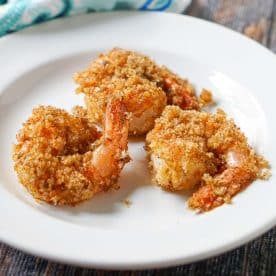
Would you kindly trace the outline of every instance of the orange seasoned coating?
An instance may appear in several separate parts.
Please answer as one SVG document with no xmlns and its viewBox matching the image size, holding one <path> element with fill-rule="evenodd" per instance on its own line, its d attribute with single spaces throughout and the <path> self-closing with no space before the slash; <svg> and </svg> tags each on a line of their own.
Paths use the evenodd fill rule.
<svg viewBox="0 0 276 276">
<path fill-rule="evenodd" d="M 164 92 L 152 82 L 134 75 L 125 80 L 119 78 L 112 81 L 102 82 L 101 86 L 102 90 L 96 93 L 89 93 L 85 95 L 85 104 L 87 108 L 87 114 L 90 121 L 98 123 L 101 125 L 104 120 L 104 113 L 108 101 L 114 97 L 114 93 L 110 93 L 110 91 L 122 91 L 115 94 L 122 96 L 124 104 L 129 112 L 130 126 L 129 132 L 134 135 L 140 135 L 145 133 L 153 127 L 155 118 L 161 114 L 166 104 L 166 97 Z"/>
<path fill-rule="evenodd" d="M 48 106 L 41 106 L 38 108 L 34 109 L 31 117 L 24 123 L 23 127 L 17 136 L 17 143 L 14 147 L 13 152 L 14 168 L 18 175 L 19 180 L 36 199 L 42 200 L 54 204 L 73 204 L 91 197 L 96 191 L 90 181 L 81 172 L 81 170 L 76 170 L 74 164 L 81 168 L 80 163 L 83 163 L 84 154 L 89 151 L 92 143 L 99 138 L 100 134 L 87 120 L 73 117 L 63 110 Z"/>
<path fill-rule="evenodd" d="M 207 211 L 219 206 L 226 202 L 230 202 L 231 198 L 247 186 L 257 178 L 264 178 L 268 174 L 263 172 L 263 168 L 268 168 L 268 164 L 262 157 L 257 155 L 254 151 L 248 144 L 245 136 L 235 124 L 233 120 L 227 118 L 225 113 L 219 109 L 215 115 L 206 112 L 190 111 L 184 111 L 175 106 L 167 106 L 163 112 L 162 116 L 156 120 L 155 128 L 147 134 L 146 141 L 146 148 L 149 154 L 150 164 L 154 182 L 161 187 L 172 191 L 185 190 L 193 188 L 198 188 L 189 200 L 189 207 L 203 211 Z"/>
<path fill-rule="evenodd" d="M 146 141 L 146 148 L 150 156 L 150 165 L 153 175 L 153 181 L 158 185 L 165 189 L 172 191 L 191 189 L 199 183 L 205 171 L 216 172 L 216 159 L 214 154 L 208 151 L 207 143 L 205 138 L 204 125 L 204 120 L 200 117 L 194 115 L 200 112 L 190 111 L 182 112 L 180 108 L 175 106 L 167 106 L 163 112 L 162 116 L 156 120 L 154 128 L 147 134 Z M 202 113 L 204 116 L 208 113 Z"/>
<path fill-rule="evenodd" d="M 202 91 L 199 97 L 199 101 L 200 107 L 203 107 L 211 105 L 214 103 L 213 99 L 212 92 L 206 89 L 202 89 Z"/>
<path fill-rule="evenodd" d="M 184 80 L 164 67 L 160 67 L 148 57 L 136 52 L 115 48 L 108 53 L 99 55 L 90 65 L 87 69 L 75 75 L 75 80 L 78 85 L 77 92 L 85 94 L 85 101 L 88 111 L 88 115 L 90 120 L 97 123 L 102 124 L 105 107 L 109 99 L 118 93 L 124 98 L 124 102 L 130 114 L 130 134 L 140 134 L 147 133 L 153 126 L 154 120 L 159 117 L 167 103 L 179 105 L 184 109 L 199 109 L 199 104 L 192 86 L 187 80 Z"/>
<path fill-rule="evenodd" d="M 14 167 L 20 181 L 32 195 L 35 199 L 56 205 L 74 205 L 90 198 L 96 193 L 117 187 L 117 180 L 124 165 L 129 160 L 127 150 L 128 121 L 126 117 L 125 108 L 119 103 L 114 102 L 106 109 L 109 113 L 107 117 L 106 127 L 102 135 L 86 118 L 77 117 L 69 114 L 64 110 L 48 106 L 41 106 L 34 109 L 30 118 L 24 123 L 23 127 L 17 136 L 17 142 L 14 146 L 13 153 Z"/>
<path fill-rule="evenodd" d="M 198 99 L 195 94 L 195 90 L 193 86 L 187 79 L 183 79 L 174 73 L 164 66 L 162 66 L 159 71 L 159 74 L 154 74 L 154 78 L 159 84 L 166 93 L 167 97 L 167 103 L 170 105 L 175 105 L 179 106 L 182 110 L 199 110 L 200 108 Z"/>
</svg>

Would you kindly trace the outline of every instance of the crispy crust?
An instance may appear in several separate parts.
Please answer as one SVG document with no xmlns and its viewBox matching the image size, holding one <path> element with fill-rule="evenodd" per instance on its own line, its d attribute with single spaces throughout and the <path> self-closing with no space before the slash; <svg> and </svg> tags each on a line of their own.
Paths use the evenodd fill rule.
<svg viewBox="0 0 276 276">
<path fill-rule="evenodd" d="M 92 121 L 102 125 L 106 105 L 110 98 L 117 94 L 123 95 L 125 105 L 130 113 L 130 133 L 136 135 L 144 134 L 152 128 L 154 124 L 154 120 L 160 116 L 167 102 L 170 104 L 175 104 L 180 106 L 184 109 L 199 109 L 199 104 L 195 94 L 193 86 L 186 80 L 184 80 L 163 66 L 159 66 L 148 57 L 138 53 L 117 48 L 115 48 L 106 54 L 99 55 L 90 65 L 87 69 L 75 75 L 75 80 L 79 85 L 76 92 L 85 94 L 85 101 L 88 111 L 88 118 Z"/>
<path fill-rule="evenodd" d="M 158 185 L 167 190 L 173 191 L 180 190 L 187 190 L 192 188 L 200 182 L 204 173 L 209 170 L 213 175 L 216 171 L 216 165 L 217 160 L 212 152 L 208 152 L 207 147 L 207 142 L 205 138 L 204 126 L 207 119 L 207 113 L 201 113 L 194 111 L 190 111 L 182 112 L 180 108 L 175 106 L 167 106 L 163 112 L 160 118 L 156 120 L 154 128 L 147 134 L 146 141 L 146 148 L 150 157 L 150 168 L 153 174 L 153 181 Z M 155 166 L 156 158 L 163 163 L 161 166 Z M 203 116 L 194 116 L 199 113 Z"/>
<path fill-rule="evenodd" d="M 270 174 L 266 171 L 262 172 L 263 168 L 268 168 L 269 164 L 262 156 L 257 156 L 253 149 L 248 145 L 246 137 L 235 124 L 233 120 L 227 119 L 226 115 L 222 110 L 218 110 L 216 114 L 213 115 L 206 112 L 190 111 L 184 111 L 175 106 L 167 106 L 163 112 L 162 116 L 156 120 L 155 127 L 147 134 L 146 141 L 146 149 L 148 152 L 150 160 L 150 168 L 152 172 L 154 182 L 163 188 L 173 191 L 190 189 L 195 187 L 199 187 L 198 189 L 189 200 L 189 206 L 194 209 L 198 209 L 202 211 L 210 210 L 226 202 L 230 202 L 231 198 L 247 186 L 258 177 L 264 179 Z"/>
<path fill-rule="evenodd" d="M 66 111 L 49 106 L 41 106 L 34 109 L 31 117 L 24 123 L 23 127 L 17 136 L 17 144 L 14 145 L 13 150 L 14 169 L 17 173 L 19 180 L 36 199 L 45 201 L 51 204 L 57 204 L 61 205 L 65 204 L 74 205 L 93 196 L 99 189 L 96 184 L 91 182 L 82 172 L 82 170 L 91 157 L 91 144 L 100 137 L 100 133 L 96 129 L 88 120 L 69 115 Z"/>
<path fill-rule="evenodd" d="M 145 133 L 153 127 L 155 118 L 161 114 L 166 104 L 166 97 L 164 92 L 152 82 L 134 75 L 125 80 L 119 78 L 115 79 L 111 82 L 101 82 L 101 90 L 95 93 L 85 93 L 85 104 L 87 108 L 87 114 L 90 121 L 95 122 L 102 125 L 104 121 L 104 116 L 107 104 L 114 96 L 113 91 L 117 91 L 115 95 L 121 95 L 124 103 L 130 115 L 130 133 L 136 135 L 140 135 Z M 141 123 L 138 122 L 140 118 Z"/>
</svg>

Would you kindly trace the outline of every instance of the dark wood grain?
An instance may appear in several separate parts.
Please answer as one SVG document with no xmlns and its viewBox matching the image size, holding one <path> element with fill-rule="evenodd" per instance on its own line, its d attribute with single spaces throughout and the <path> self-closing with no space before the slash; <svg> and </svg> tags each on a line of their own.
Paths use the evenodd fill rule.
<svg viewBox="0 0 276 276">
<path fill-rule="evenodd" d="M 276 275 L 276 227 L 266 234 L 254 241 L 244 246 L 214 258 L 199 262 L 187 265 L 174 267 L 166 269 L 126 272 L 95 270 L 65 265 L 52 262 L 26 254 L 20 251 L 1 244 L 0 249 L 1 258 L 0 259 L 0 275 L 65 275 L 95 275 L 99 276 L 108 275 L 122 275 L 126 276 L 131 275 L 139 276 L 162 275 L 197 275 L 199 276 L 204 275 L 208 276 L 223 275 L 244 275 L 248 276 L 261 275 L 266 275 L 271 276 Z"/>
<path fill-rule="evenodd" d="M 223 25 L 242 33 L 260 42 L 264 45 L 270 47 L 269 43 L 273 22 L 273 10 L 274 0 L 210 0 L 194 0 L 192 5 L 188 11 L 189 15 L 200 17 Z"/>
<path fill-rule="evenodd" d="M 166 269 L 158 270 L 150 270 L 138 272 L 110 272 L 98 270 L 86 269 L 59 264 L 35 257 L 12 248 L 4 244 L 0 244 L 0 275 L 107 275 L 247 275 L 276 275 L 276 227 L 253 242 L 223 255 L 193 264 Z M 244 34 L 254 39 L 276 52 L 276 0 L 194 0 L 187 12 L 190 15 L 203 18 L 226 26 Z"/>
<path fill-rule="evenodd" d="M 271 27 L 268 42 L 268 46 L 275 54 L 276 52 L 276 0 L 274 2 L 273 11 L 271 19 Z"/>
</svg>

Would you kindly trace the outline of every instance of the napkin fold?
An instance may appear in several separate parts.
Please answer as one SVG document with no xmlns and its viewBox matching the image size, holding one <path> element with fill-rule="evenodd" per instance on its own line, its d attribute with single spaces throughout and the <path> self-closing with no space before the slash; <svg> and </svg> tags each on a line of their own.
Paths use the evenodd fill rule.
<svg viewBox="0 0 276 276">
<path fill-rule="evenodd" d="M 0 37 L 8 33 L 19 30 L 25 27 L 48 20 L 60 17 L 83 13 L 102 11 L 121 10 L 167 11 L 172 12 L 180 13 L 184 11 L 186 7 L 190 4 L 191 0 L 0 0 Z"/>
</svg>

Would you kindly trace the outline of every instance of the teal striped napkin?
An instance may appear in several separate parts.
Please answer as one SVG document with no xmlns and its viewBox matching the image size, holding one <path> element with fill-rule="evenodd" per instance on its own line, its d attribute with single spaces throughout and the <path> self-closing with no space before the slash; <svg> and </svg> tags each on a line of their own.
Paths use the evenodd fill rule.
<svg viewBox="0 0 276 276">
<path fill-rule="evenodd" d="M 190 4 L 191 0 L 0 0 L 0 37 L 8 33 L 19 30 L 25 27 L 48 20 L 55 18 L 60 17 L 83 13 L 99 11 L 121 10 L 128 9 L 158 11 L 183 12 L 186 7 Z"/>
</svg>

